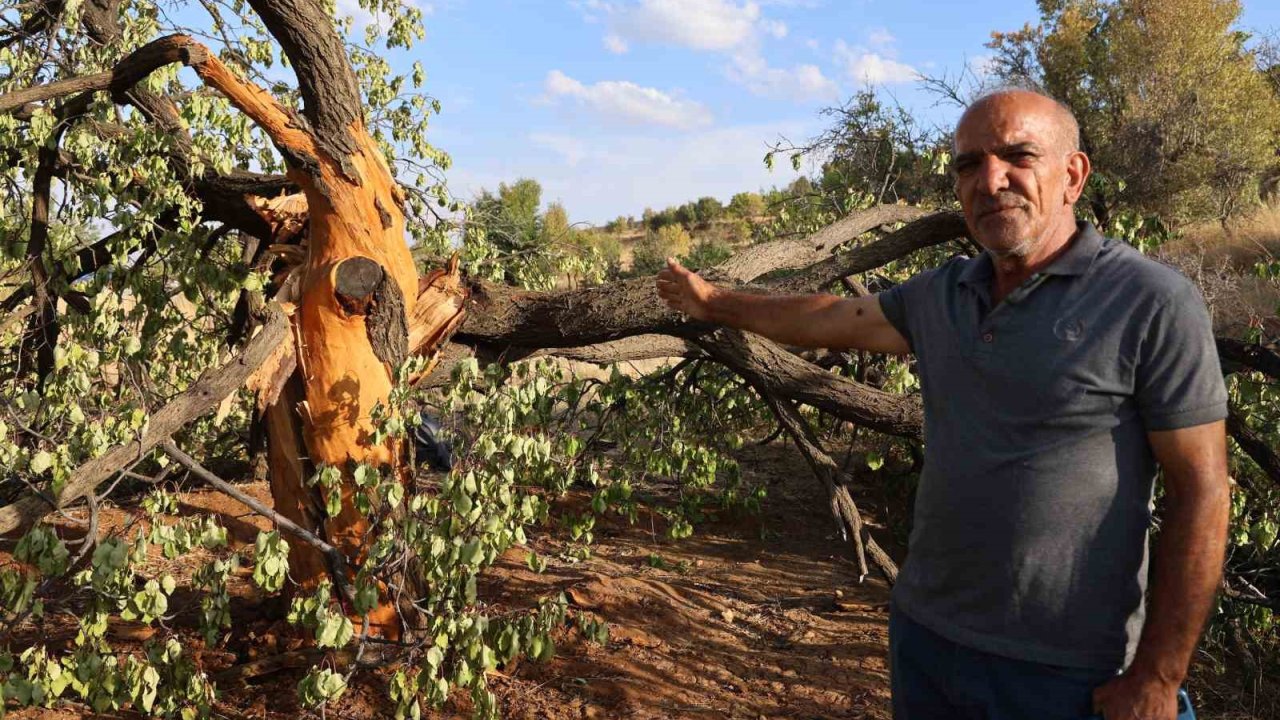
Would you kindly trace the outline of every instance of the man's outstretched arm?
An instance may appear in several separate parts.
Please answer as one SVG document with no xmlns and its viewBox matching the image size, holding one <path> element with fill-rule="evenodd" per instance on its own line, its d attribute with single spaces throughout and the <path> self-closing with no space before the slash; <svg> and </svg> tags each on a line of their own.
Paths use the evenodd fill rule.
<svg viewBox="0 0 1280 720">
<path fill-rule="evenodd" d="M 1105 718 L 1144 718 L 1175 720 L 1177 691 L 1183 682 L 1221 580 L 1229 520 L 1230 499 L 1224 422 L 1219 421 L 1181 429 L 1147 433 L 1154 453 L 1163 470 L 1166 501 L 1159 539 L 1153 555 L 1152 581 L 1145 623 L 1133 663 L 1123 675 L 1095 691 L 1095 704 Z"/>
<path fill-rule="evenodd" d="M 909 352 L 908 342 L 884 316 L 878 297 L 843 298 L 826 294 L 802 295 L 762 295 L 739 292 L 717 287 L 668 257 L 668 267 L 656 275 L 658 294 L 673 308 L 694 318 L 756 333 L 781 344 L 839 349 L 852 349 L 901 354 Z"/>
</svg>

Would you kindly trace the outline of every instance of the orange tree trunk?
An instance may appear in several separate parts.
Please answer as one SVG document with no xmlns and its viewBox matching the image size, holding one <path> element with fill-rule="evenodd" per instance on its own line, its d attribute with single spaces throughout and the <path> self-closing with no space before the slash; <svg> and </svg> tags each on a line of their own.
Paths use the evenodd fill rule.
<svg viewBox="0 0 1280 720">
<path fill-rule="evenodd" d="M 206 83 L 218 90 L 268 133 L 285 158 L 289 177 L 304 192 L 309 226 L 305 257 L 286 280 L 282 298 L 296 302 L 292 356 L 279 358 L 274 379 L 266 383 L 270 404 L 265 409 L 272 491 L 277 511 L 333 544 L 356 567 L 363 560 L 370 522 L 354 508 L 351 469 L 357 463 L 388 467 L 405 480 L 402 443 L 392 438 L 375 445 L 372 409 L 387 402 L 396 367 L 409 353 L 431 353 L 460 322 L 464 295 L 455 262 L 420 282 L 405 240 L 401 193 L 378 147 L 365 128 L 358 86 L 330 18 L 314 0 L 249 0 L 296 69 L 304 105 L 301 118 L 258 87 L 240 79 L 201 46 L 188 40 L 188 63 Z M 307 486 L 308 478 L 321 466 L 337 467 L 343 474 L 341 512 L 325 518 L 316 489 Z M 291 578 L 305 591 L 319 582 L 328 568 L 318 552 L 296 543 L 290 553 Z M 382 634 L 397 635 L 394 606 L 385 598 L 370 616 L 371 629 Z"/>
</svg>

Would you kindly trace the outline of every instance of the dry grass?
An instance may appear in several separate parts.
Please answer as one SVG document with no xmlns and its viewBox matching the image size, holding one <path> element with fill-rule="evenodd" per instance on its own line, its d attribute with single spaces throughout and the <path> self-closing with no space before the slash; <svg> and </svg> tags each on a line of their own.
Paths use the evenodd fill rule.
<svg viewBox="0 0 1280 720">
<path fill-rule="evenodd" d="M 1255 214 L 1227 224 L 1207 223 L 1190 227 L 1178 238 L 1162 246 L 1156 254 L 1157 258 L 1181 271 L 1199 285 L 1212 312 L 1216 333 L 1240 338 L 1251 328 L 1261 327 L 1268 337 L 1280 336 L 1280 318 L 1276 315 L 1280 302 L 1280 282 L 1257 277 L 1252 270 L 1256 264 L 1280 259 L 1280 205 L 1272 204 L 1259 209 Z"/>
<path fill-rule="evenodd" d="M 1252 267 L 1254 263 L 1270 259 L 1280 258 L 1280 203 L 1268 203 L 1252 214 L 1232 221 L 1225 225 L 1215 222 L 1201 223 L 1188 227 L 1181 237 L 1165 246 L 1172 252 L 1197 251 L 1203 253 L 1208 261 L 1215 264 L 1225 260 L 1240 269 Z"/>
</svg>

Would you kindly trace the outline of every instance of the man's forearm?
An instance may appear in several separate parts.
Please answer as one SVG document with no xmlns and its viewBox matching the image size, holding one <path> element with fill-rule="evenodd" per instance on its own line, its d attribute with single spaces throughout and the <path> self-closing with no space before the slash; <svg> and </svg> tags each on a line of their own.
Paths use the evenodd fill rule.
<svg viewBox="0 0 1280 720">
<path fill-rule="evenodd" d="M 823 344 L 814 330 L 824 325 L 820 319 L 841 298 L 831 295 L 759 295 L 718 288 L 708 301 L 711 322 L 749 331 L 783 344 L 813 347 Z"/>
<path fill-rule="evenodd" d="M 1180 685 L 1184 679 L 1220 581 L 1225 550 L 1230 500 L 1225 482 L 1183 497 L 1170 498 L 1153 558 L 1152 582 L 1146 620 L 1131 671 L 1159 679 L 1172 685 Z"/>
</svg>

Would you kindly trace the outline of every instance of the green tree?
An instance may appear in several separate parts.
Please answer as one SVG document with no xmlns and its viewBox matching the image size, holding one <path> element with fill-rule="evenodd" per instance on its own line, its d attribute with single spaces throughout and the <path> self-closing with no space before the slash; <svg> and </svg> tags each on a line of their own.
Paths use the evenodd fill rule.
<svg viewBox="0 0 1280 720">
<path fill-rule="evenodd" d="M 654 232 L 650 232 L 634 246 L 633 252 L 632 275 L 654 274 L 665 266 L 665 258 L 670 257 L 684 257 L 689 251 L 692 239 L 688 231 L 680 225 L 667 225 Z"/>
<path fill-rule="evenodd" d="M 1280 99 L 1247 46 L 1248 35 L 1234 28 L 1241 10 L 1237 0 L 1040 0 L 1041 23 L 1015 32 L 994 34 L 990 45 L 996 52 L 995 71 L 1005 79 L 1035 83 L 1068 104 L 1079 118 L 1084 146 L 1098 171 L 1086 194 L 1096 218 L 1104 224 L 1117 209 L 1127 208 L 1177 221 L 1226 217 L 1257 195 L 1260 172 L 1274 164 L 1280 137 Z"/>
<path fill-rule="evenodd" d="M 710 223 L 716 221 L 723 214 L 724 208 L 723 204 L 716 198 L 708 196 L 700 197 L 696 202 L 696 208 L 699 221 L 704 224 Z"/>
<path fill-rule="evenodd" d="M 738 217 L 750 220 L 764 214 L 766 207 L 763 197 L 759 193 L 747 192 L 736 193 L 732 198 L 728 206 L 728 212 Z"/>
</svg>

